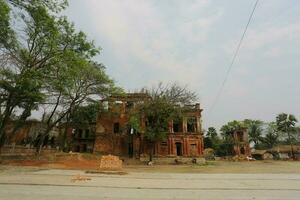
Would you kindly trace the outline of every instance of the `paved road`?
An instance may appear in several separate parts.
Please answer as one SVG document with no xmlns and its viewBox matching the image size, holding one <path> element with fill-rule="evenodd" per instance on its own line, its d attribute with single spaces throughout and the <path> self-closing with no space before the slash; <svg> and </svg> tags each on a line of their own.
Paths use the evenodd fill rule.
<svg viewBox="0 0 300 200">
<path fill-rule="evenodd" d="M 272 199 L 284 200 L 289 199 L 300 200 L 300 174 L 185 174 L 157 173 L 131 173 L 127 175 L 117 175 L 85 174 L 81 171 L 67 170 L 39 170 L 41 171 L 11 172 L 4 172 L 0 173 L 0 200 L 49 200 L 57 200 L 62 199 L 67 200 L 98 199 L 179 199 L 213 199 L 211 200 L 226 199 L 231 200 L 236 199 L 241 200 L 245 199 L 249 200 L 258 199 Z M 82 181 L 72 182 L 71 180 L 77 173 L 92 178 L 88 181 Z"/>
</svg>

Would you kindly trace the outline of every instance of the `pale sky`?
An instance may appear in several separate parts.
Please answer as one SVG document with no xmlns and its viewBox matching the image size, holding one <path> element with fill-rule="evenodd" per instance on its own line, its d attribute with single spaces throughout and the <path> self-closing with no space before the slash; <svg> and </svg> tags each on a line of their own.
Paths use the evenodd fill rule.
<svg viewBox="0 0 300 200">
<path fill-rule="evenodd" d="M 258 6 L 243 43 L 239 54 L 229 76 L 221 96 L 213 111 L 208 116 L 208 111 L 223 81 L 237 44 L 240 38 L 254 4 L 256 0 L 93 0 L 69 0 L 70 6 L 65 13 L 78 29 L 83 31 L 103 49 L 97 60 L 106 65 L 108 74 L 116 80 L 117 84 L 128 90 L 135 90 L 145 86 L 151 86 L 161 81 L 168 83 L 175 81 L 183 85 L 187 84 L 190 88 L 198 93 L 200 102 L 203 109 L 203 120 L 204 128 L 211 126 L 219 127 L 231 120 L 241 120 L 247 118 L 271 121 L 275 119 L 276 114 L 283 112 L 294 114 L 300 121 L 300 49 L 300 0 L 260 0 Z"/>
</svg>

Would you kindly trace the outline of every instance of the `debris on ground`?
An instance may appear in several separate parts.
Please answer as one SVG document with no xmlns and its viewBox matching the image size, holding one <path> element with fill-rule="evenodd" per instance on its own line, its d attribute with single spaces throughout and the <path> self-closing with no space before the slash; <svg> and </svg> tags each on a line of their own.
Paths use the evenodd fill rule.
<svg viewBox="0 0 300 200">
<path fill-rule="evenodd" d="M 256 159 L 250 156 L 248 156 L 245 158 L 249 161 L 255 161 Z"/>
<path fill-rule="evenodd" d="M 147 164 L 147 165 L 152 166 L 153 166 L 154 162 L 153 164 L 153 161 L 149 161 Z"/>
<path fill-rule="evenodd" d="M 83 176 L 79 174 L 75 175 L 77 176 L 72 177 L 71 182 L 82 181 L 88 181 L 92 179 L 89 177 Z"/>
<path fill-rule="evenodd" d="M 245 155 L 235 155 L 237 156 L 233 156 L 232 159 L 234 161 L 249 161 L 252 160 L 250 161 L 255 160 L 253 158 Z"/>
</svg>

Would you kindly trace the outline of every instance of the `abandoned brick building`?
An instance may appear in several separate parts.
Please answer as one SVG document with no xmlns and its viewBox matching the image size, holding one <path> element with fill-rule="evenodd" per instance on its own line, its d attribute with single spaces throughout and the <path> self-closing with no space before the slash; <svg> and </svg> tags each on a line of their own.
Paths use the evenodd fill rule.
<svg viewBox="0 0 300 200">
<path fill-rule="evenodd" d="M 143 131 L 133 134 L 135 130 L 128 128 L 129 112 L 133 110 L 137 104 L 141 104 L 151 99 L 146 93 L 129 93 L 121 96 L 112 96 L 106 100 L 102 101 L 102 109 L 99 115 L 96 123 L 96 127 L 94 151 L 95 152 L 106 154 L 112 154 L 124 156 L 135 157 L 145 154 L 149 154 L 151 147 L 150 143 L 143 136 Z M 153 154 L 158 157 L 170 156 L 174 156 L 197 157 L 202 155 L 204 147 L 203 140 L 203 135 L 201 125 L 201 114 L 202 110 L 199 103 L 194 105 L 185 106 L 186 110 L 184 117 L 180 120 L 174 120 L 169 122 L 168 126 L 169 132 L 166 139 L 167 140 L 156 142 Z M 140 118 L 140 126 L 145 128 L 145 120 Z"/>
<path fill-rule="evenodd" d="M 234 155 L 238 155 L 239 156 L 243 155 L 247 156 L 251 156 L 251 152 L 248 138 L 248 133 L 246 128 L 233 132 L 232 138 L 233 136 L 234 144 L 233 149 Z"/>
</svg>

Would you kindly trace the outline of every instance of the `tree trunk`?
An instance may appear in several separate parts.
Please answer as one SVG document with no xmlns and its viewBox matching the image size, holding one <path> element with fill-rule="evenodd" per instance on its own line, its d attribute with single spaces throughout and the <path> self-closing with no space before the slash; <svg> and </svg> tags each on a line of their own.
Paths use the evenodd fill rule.
<svg viewBox="0 0 300 200">
<path fill-rule="evenodd" d="M 67 114 L 67 120 L 65 124 L 65 128 L 63 132 L 62 138 L 61 139 L 60 148 L 63 152 L 65 150 L 65 146 L 66 142 L 68 129 L 70 124 L 70 118 Z"/>
<path fill-rule="evenodd" d="M 153 142 L 151 142 L 151 147 L 149 157 L 149 162 L 152 162 L 153 160 L 153 155 L 155 147 L 155 143 Z"/>
<path fill-rule="evenodd" d="M 65 151 L 65 147 L 67 135 L 68 129 L 68 124 L 66 124 L 66 126 L 62 134 L 61 140 L 60 143 L 60 149 L 61 151 Z"/>
<path fill-rule="evenodd" d="M 50 132 L 54 126 L 52 125 L 53 126 L 48 126 L 48 127 L 45 132 L 41 134 L 40 140 L 36 148 L 36 152 L 37 154 L 41 154 L 43 146 L 44 146 L 44 141 L 46 137 Z"/>
<path fill-rule="evenodd" d="M 10 113 L 9 109 L 6 109 L 6 110 L 3 117 L 1 121 L 0 128 L 0 148 L 2 148 L 4 146 L 6 137 L 5 128 L 5 127 L 7 124 L 9 120 L 11 112 Z"/>
</svg>

